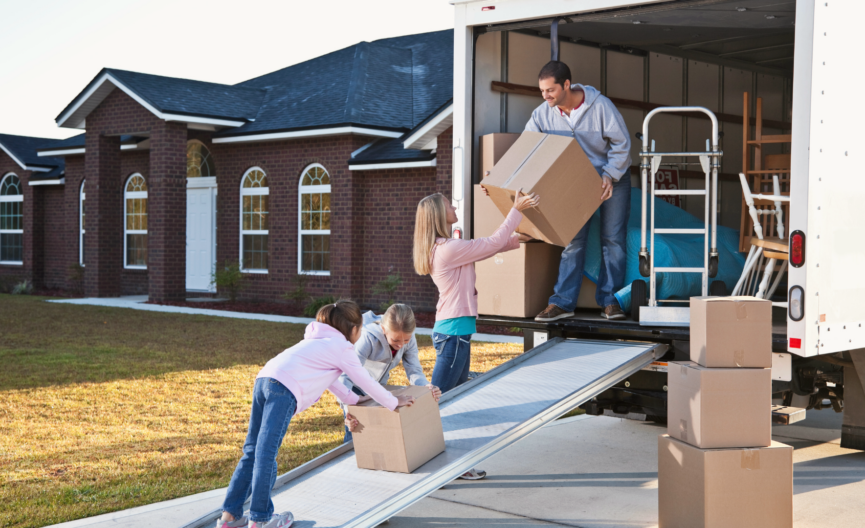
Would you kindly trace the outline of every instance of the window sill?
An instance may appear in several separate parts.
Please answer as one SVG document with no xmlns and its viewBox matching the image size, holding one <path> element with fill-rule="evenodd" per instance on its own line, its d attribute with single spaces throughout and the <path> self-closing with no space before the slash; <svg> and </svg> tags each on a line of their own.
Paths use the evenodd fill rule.
<svg viewBox="0 0 865 528">
<path fill-rule="evenodd" d="M 124 269 L 127 270 L 142 270 L 146 271 L 148 267 L 144 266 L 124 266 Z"/>
<path fill-rule="evenodd" d="M 0 265 L 17 266 L 23 266 L 23 261 L 0 261 Z"/>
<path fill-rule="evenodd" d="M 268 274 L 268 270 L 253 270 L 255 269 L 249 270 L 243 270 L 242 268 L 241 272 L 247 274 L 262 274 L 260 275 Z"/>
<path fill-rule="evenodd" d="M 320 276 L 327 276 L 327 277 L 331 276 L 331 272 L 327 271 L 309 271 L 299 270 L 298 273 L 299 275 Z"/>
</svg>

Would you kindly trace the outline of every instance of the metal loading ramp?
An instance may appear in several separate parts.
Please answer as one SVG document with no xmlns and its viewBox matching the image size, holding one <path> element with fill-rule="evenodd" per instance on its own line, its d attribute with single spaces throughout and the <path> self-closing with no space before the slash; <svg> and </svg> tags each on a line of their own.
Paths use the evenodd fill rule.
<svg viewBox="0 0 865 528">
<path fill-rule="evenodd" d="M 555 338 L 467 383 L 443 395 L 439 403 L 447 450 L 410 474 L 358 469 L 351 444 L 341 446 L 279 477 L 274 487 L 273 500 L 276 511 L 292 510 L 297 528 L 373 527 L 438 489 L 487 458 L 571 410 L 649 364 L 666 350 L 666 345 L 647 343 L 576 340 Z M 196 528 L 210 525 L 222 512 L 215 511 L 188 524 L 183 528 Z"/>
</svg>

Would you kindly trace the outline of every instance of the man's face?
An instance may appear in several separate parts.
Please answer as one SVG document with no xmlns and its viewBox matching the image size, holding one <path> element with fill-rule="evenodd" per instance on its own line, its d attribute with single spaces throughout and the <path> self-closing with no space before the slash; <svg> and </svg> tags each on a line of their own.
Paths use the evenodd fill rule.
<svg viewBox="0 0 865 528">
<path fill-rule="evenodd" d="M 556 83 L 553 77 L 539 79 L 539 85 L 542 95 L 550 107 L 559 106 L 566 104 L 568 90 L 570 89 L 570 81 L 565 79 L 564 86 Z"/>
</svg>

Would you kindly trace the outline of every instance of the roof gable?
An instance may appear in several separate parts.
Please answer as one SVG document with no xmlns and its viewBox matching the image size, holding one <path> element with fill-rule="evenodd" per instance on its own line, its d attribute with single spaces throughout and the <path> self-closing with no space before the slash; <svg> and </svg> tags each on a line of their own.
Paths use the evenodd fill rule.
<svg viewBox="0 0 865 528">
<path fill-rule="evenodd" d="M 160 119 L 208 124 L 215 126 L 239 126 L 255 118 L 265 94 L 263 90 L 174 78 L 105 68 L 87 86 L 63 111 L 56 119 L 59 126 L 84 129 L 86 117 L 115 89 L 120 89 Z"/>
<path fill-rule="evenodd" d="M 0 134 L 0 149 L 8 155 L 24 170 L 39 172 L 48 172 L 59 166 L 63 166 L 64 162 L 63 158 L 46 157 L 39 157 L 37 153 L 37 149 L 49 143 L 63 141 L 44 138 L 4 134 Z"/>
</svg>

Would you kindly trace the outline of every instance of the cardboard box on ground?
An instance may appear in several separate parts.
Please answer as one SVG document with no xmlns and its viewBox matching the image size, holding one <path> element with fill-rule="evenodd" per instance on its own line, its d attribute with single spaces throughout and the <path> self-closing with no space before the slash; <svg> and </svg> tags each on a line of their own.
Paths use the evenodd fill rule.
<svg viewBox="0 0 865 528">
<path fill-rule="evenodd" d="M 476 288 L 478 292 L 478 309 L 480 314 L 513 317 L 534 317 L 547 306 L 556 282 L 563 248 L 539 241 L 520 244 L 518 250 L 498 254 L 489 259 L 476 263 Z M 474 238 L 490 237 L 504 221 L 504 216 L 484 193 L 480 185 L 474 185 Z M 583 308 L 598 308 L 595 298 L 596 285 L 584 276 L 577 306 Z"/>
<path fill-rule="evenodd" d="M 410 394 L 416 398 L 412 406 L 398 408 L 394 413 L 372 400 L 360 405 L 349 406 L 348 410 L 360 423 L 353 435 L 354 449 L 358 468 L 410 473 L 445 450 L 443 431 L 439 408 L 428 388 L 420 386 L 401 387 L 393 386 L 385 387 L 395 395 Z"/>
<path fill-rule="evenodd" d="M 489 190 L 492 200 L 503 215 L 507 214 L 514 201 L 517 190 L 521 189 L 525 194 L 536 193 L 541 197 L 540 206 L 522 212 L 524 217 L 518 228 L 519 232 L 554 245 L 565 247 L 589 220 L 602 202 L 598 189 L 599 175 L 574 138 L 530 132 L 524 132 L 498 161 L 481 184 Z"/>
<path fill-rule="evenodd" d="M 701 448 L 764 447 L 771 445 L 771 369 L 706 368 L 692 362 L 678 363 L 670 362 L 668 373 L 668 434 L 674 438 Z"/>
<path fill-rule="evenodd" d="M 772 305 L 770 300 L 751 297 L 692 297 L 690 301 L 690 356 L 691 360 L 705 367 L 716 368 L 772 368 L 771 328 L 772 322 Z"/>
<path fill-rule="evenodd" d="M 701 449 L 672 438 L 668 435 L 660 435 L 658 443 L 658 472 L 659 528 L 731 528 L 792 528 L 793 474 L 793 447 L 773 441 L 770 446 L 757 448 Z"/>
</svg>

